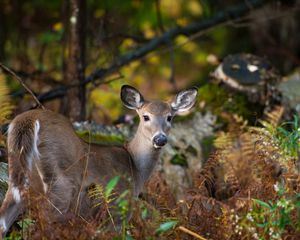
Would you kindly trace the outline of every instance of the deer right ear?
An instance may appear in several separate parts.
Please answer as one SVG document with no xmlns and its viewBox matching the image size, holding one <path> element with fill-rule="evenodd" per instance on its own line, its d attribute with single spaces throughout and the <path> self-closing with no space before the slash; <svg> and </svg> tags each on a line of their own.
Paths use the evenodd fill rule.
<svg viewBox="0 0 300 240">
<path fill-rule="evenodd" d="M 128 85 L 123 85 L 121 89 L 121 99 L 123 103 L 127 108 L 136 110 L 137 109 L 141 108 L 144 104 L 144 99 L 143 97 L 137 89 Z"/>
<path fill-rule="evenodd" d="M 171 104 L 172 109 L 176 112 L 178 113 L 187 111 L 192 108 L 195 103 L 197 94 L 197 88 L 193 87 L 193 88 L 179 92 L 176 97 L 174 101 Z"/>
</svg>

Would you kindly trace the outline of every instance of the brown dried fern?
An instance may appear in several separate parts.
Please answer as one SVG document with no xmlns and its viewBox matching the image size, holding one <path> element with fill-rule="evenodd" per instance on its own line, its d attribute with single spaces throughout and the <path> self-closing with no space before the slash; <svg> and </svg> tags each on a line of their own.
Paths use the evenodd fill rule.
<svg viewBox="0 0 300 240">
<path fill-rule="evenodd" d="M 283 117 L 284 111 L 285 110 L 283 106 L 278 105 L 273 107 L 272 111 L 268 112 L 265 112 L 264 115 L 263 119 L 269 123 L 273 126 L 278 126 Z"/>
</svg>

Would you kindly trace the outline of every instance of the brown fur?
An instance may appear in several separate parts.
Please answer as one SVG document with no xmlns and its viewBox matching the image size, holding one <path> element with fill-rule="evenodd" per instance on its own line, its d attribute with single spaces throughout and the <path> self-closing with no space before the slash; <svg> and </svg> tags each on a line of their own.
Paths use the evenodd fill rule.
<svg viewBox="0 0 300 240">
<path fill-rule="evenodd" d="M 117 175 L 131 179 L 131 186 L 125 181 L 120 181 L 116 190 L 120 193 L 131 187 L 135 196 L 140 193 L 145 182 L 149 177 L 158 159 L 161 146 L 157 146 L 153 139 L 158 134 L 167 134 L 171 126 L 167 119 L 168 115 L 174 115 L 176 111 L 172 109 L 170 104 L 163 102 L 144 102 L 142 95 L 135 88 L 128 86 L 123 86 L 121 92 L 122 101 L 128 107 L 136 110 L 141 120 L 137 132 L 134 137 L 128 144 L 127 148 L 115 146 L 102 146 L 86 143 L 77 136 L 69 120 L 63 116 L 47 110 L 31 110 L 16 117 L 9 126 L 8 138 L 9 188 L 0 210 L 0 226 L 4 235 L 8 229 L 25 207 L 25 195 L 29 193 L 39 196 L 43 195 L 53 208 L 51 215 L 58 216 L 70 211 L 80 215 L 84 218 L 88 218 L 97 214 L 97 208 L 93 208 L 93 202 L 87 195 L 87 191 L 90 185 L 99 184 L 105 187 L 108 180 Z M 178 109 L 188 109 L 193 105 L 196 95 L 196 90 L 191 90 L 180 93 L 175 101 Z M 151 111 L 147 125 L 143 120 L 143 114 Z"/>
<path fill-rule="evenodd" d="M 165 102 L 159 101 L 153 101 L 155 102 L 146 103 L 144 107 L 144 110 L 149 112 L 150 113 L 154 115 L 158 115 L 165 114 L 172 112 L 172 110 L 169 104 Z"/>
</svg>

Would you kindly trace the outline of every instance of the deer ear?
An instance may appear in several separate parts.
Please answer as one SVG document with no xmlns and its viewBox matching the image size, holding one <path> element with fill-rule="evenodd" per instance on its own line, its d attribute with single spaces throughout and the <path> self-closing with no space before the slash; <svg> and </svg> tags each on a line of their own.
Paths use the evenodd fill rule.
<svg viewBox="0 0 300 240">
<path fill-rule="evenodd" d="M 127 108 L 132 109 L 138 109 L 142 107 L 144 103 L 144 99 L 143 97 L 137 89 L 128 85 L 123 85 L 121 89 L 121 99 L 123 103 Z"/>
<path fill-rule="evenodd" d="M 182 112 L 187 111 L 192 108 L 196 101 L 197 92 L 197 88 L 195 87 L 193 88 L 179 92 L 176 96 L 174 101 L 171 104 L 172 109 L 176 112 Z"/>
</svg>

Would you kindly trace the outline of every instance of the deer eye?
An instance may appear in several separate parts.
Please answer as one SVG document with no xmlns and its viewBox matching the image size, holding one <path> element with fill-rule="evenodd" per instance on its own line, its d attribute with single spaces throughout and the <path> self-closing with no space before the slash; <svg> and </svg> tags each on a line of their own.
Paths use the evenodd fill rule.
<svg viewBox="0 0 300 240">
<path fill-rule="evenodd" d="M 143 115 L 144 122 L 145 121 L 149 121 L 150 119 L 150 117 L 146 115 Z"/>
<path fill-rule="evenodd" d="M 170 122 L 171 122 L 172 118 L 172 116 L 170 115 L 168 116 L 167 117 L 167 121 Z"/>
</svg>

